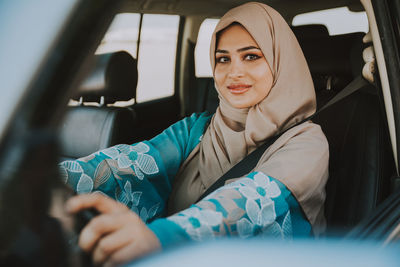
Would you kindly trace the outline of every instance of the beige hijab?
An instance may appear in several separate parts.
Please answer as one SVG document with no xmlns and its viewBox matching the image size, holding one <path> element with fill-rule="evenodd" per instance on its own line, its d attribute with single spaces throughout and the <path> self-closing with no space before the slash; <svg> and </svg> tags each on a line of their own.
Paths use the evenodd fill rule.
<svg viewBox="0 0 400 267">
<path fill-rule="evenodd" d="M 183 164 L 174 182 L 173 189 L 169 203 L 170 213 L 184 209 L 195 202 L 200 195 L 228 170 L 264 142 L 268 138 L 286 129 L 314 113 L 316 108 L 315 94 L 312 80 L 306 61 L 299 45 L 292 31 L 280 14 L 270 7 L 264 4 L 251 2 L 232 9 L 222 17 L 215 30 L 212 37 L 210 53 L 212 68 L 215 69 L 215 52 L 218 33 L 235 22 L 240 23 L 250 34 L 258 44 L 270 67 L 273 75 L 273 84 L 269 95 L 259 103 L 249 108 L 243 109 L 233 108 L 219 93 L 220 103 L 201 142 L 192 152 Z M 299 202 L 313 226 L 324 226 L 323 205 L 325 198 L 324 189 L 328 174 L 328 145 L 326 139 L 319 126 L 310 122 L 306 122 L 291 129 L 282 135 L 262 156 L 254 171 L 261 171 L 281 181 L 294 195 Z"/>
</svg>

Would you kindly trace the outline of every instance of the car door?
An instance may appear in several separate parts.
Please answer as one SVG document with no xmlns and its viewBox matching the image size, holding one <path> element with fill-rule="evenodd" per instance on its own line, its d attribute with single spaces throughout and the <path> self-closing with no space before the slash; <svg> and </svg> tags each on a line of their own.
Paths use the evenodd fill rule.
<svg viewBox="0 0 400 267">
<path fill-rule="evenodd" d="M 67 256 L 66 243 L 59 222 L 47 216 L 50 203 L 51 188 L 58 184 L 57 171 L 58 154 L 57 129 L 61 121 L 63 110 L 68 101 L 69 90 L 81 81 L 77 74 L 88 61 L 88 56 L 93 54 L 106 29 L 118 7 L 119 1 L 90 1 L 68 0 L 56 1 L 40 0 L 35 2 L 5 1 L 0 2 L 0 18 L 2 30 L 7 36 L 1 39 L 0 51 L 1 61 L 0 75 L 3 82 L 1 91 L 2 104 L 0 133 L 0 266 L 65 266 L 69 264 Z"/>
<path fill-rule="evenodd" d="M 400 41 L 399 29 L 400 1 L 396 0 L 392 1 L 374 1 L 362 1 L 367 10 L 371 22 L 376 18 L 376 25 L 371 25 L 371 28 L 376 28 L 378 34 L 372 34 L 372 38 L 379 71 L 380 84 L 383 94 L 394 156 L 396 165 L 397 173 L 392 176 L 390 185 L 391 193 L 376 209 L 369 217 L 364 219 L 347 237 L 357 239 L 374 239 L 383 240 L 385 244 L 398 240 L 400 236 L 400 195 L 399 186 L 400 178 L 398 174 L 399 158 L 399 153 L 398 142 L 399 138 L 400 114 L 400 59 L 399 55 Z"/>
</svg>

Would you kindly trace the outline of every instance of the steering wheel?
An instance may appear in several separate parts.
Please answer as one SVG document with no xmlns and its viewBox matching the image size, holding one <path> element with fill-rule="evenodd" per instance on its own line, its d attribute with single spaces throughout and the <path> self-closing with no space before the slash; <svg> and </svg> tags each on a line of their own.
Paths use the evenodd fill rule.
<svg viewBox="0 0 400 267">
<path fill-rule="evenodd" d="M 90 267 L 94 266 L 90 255 L 83 251 L 81 249 L 78 245 L 79 235 L 82 230 L 90 221 L 92 219 L 100 213 L 94 208 L 83 210 L 72 216 L 65 214 L 65 201 L 74 194 L 70 188 L 66 186 L 61 186 L 61 188 L 54 189 L 52 200 L 52 206 L 50 209 L 50 217 L 58 221 L 61 226 L 62 226 L 67 245 L 68 255 L 72 259 L 68 259 L 71 263 L 72 266 L 79 266 Z"/>
</svg>

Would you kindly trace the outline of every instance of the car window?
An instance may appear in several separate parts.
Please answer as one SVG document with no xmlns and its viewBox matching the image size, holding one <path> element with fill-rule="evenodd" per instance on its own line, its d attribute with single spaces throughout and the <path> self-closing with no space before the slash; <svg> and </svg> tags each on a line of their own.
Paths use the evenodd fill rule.
<svg viewBox="0 0 400 267">
<path fill-rule="evenodd" d="M 350 11 L 347 7 L 342 7 L 340 8 L 328 9 L 319 11 L 300 14 L 294 17 L 292 23 L 293 26 L 313 24 L 322 24 L 326 26 L 330 35 L 335 35 L 348 33 L 355 32 L 368 32 L 368 20 L 365 12 L 354 12 Z"/>
<path fill-rule="evenodd" d="M 177 41 L 179 26 L 179 15 L 144 14 L 139 39 L 140 17 L 141 15 L 137 13 L 124 13 L 116 15 L 106 34 L 96 52 L 96 54 L 101 54 L 124 50 L 130 53 L 133 57 L 138 59 L 138 80 L 136 102 L 138 103 L 174 95 L 175 66 L 177 45 Z M 128 102 L 133 103 L 133 101 Z"/>
<path fill-rule="evenodd" d="M 212 71 L 210 63 L 209 53 L 211 38 L 213 32 L 219 20 L 220 19 L 205 19 L 201 25 L 199 31 L 196 45 L 195 50 L 195 73 L 196 77 L 212 77 Z"/>
<path fill-rule="evenodd" d="M 117 51 L 122 50 L 129 52 L 134 58 L 136 58 L 139 23 L 140 23 L 140 14 L 134 13 L 122 13 L 116 15 L 114 19 L 97 50 L 96 53 L 97 54 L 109 53 Z"/>
<path fill-rule="evenodd" d="M 164 97 L 170 96 L 174 94 L 174 79 L 177 42 L 179 23 L 179 16 L 175 15 L 153 15 L 147 14 L 143 16 L 143 21 L 140 44 L 139 45 L 138 75 L 137 102 L 142 102 Z"/>
<path fill-rule="evenodd" d="M 17 106 L 16 105 L 26 93 L 36 74 L 39 65 L 56 39 L 57 32 L 61 31 L 59 26 L 64 24 L 77 1 L 73 0 L 59 1 L 61 2 L 50 1 L 45 2 L 7 1 L 0 1 L 0 30 L 2 34 L 0 38 L 0 79 L 2 83 L 0 91 L 1 95 L 0 104 L 0 138 L 4 130 Z M 47 11 L 52 9 L 52 13 Z M 49 9 L 42 9 L 45 7 Z"/>
</svg>

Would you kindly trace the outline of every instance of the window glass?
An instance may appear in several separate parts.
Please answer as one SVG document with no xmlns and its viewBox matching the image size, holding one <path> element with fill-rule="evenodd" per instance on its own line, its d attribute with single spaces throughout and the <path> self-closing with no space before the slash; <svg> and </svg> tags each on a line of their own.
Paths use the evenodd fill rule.
<svg viewBox="0 0 400 267">
<path fill-rule="evenodd" d="M 347 7 L 340 7 L 342 8 L 337 8 L 313 12 L 308 13 L 300 14 L 294 17 L 292 23 L 293 26 L 313 24 L 322 24 L 326 26 L 328 30 L 330 35 L 335 35 L 348 33 L 355 32 L 368 32 L 368 20 L 365 12 L 354 12 L 350 11 Z"/>
<path fill-rule="evenodd" d="M 138 80 L 136 101 L 131 100 L 127 102 L 115 103 L 115 105 L 130 105 L 135 102 L 143 102 L 159 98 L 170 96 L 174 94 L 175 68 L 177 41 L 179 26 L 179 16 L 173 15 L 144 14 L 142 24 L 139 48 L 138 67 Z M 116 15 L 106 34 L 96 52 L 96 54 L 101 54 L 114 52 L 124 50 L 128 52 L 135 58 L 137 54 L 139 23 L 140 25 L 140 14 L 134 13 L 123 13 Z"/>
<path fill-rule="evenodd" d="M 136 58 L 137 43 L 140 18 L 140 14 L 130 13 L 122 13 L 116 15 L 106 34 L 96 52 L 96 54 L 101 54 L 114 52 L 124 50 L 128 52 L 135 58 Z"/>
<path fill-rule="evenodd" d="M 212 77 L 212 71 L 210 61 L 210 54 L 209 56 L 211 37 L 213 32 L 219 20 L 220 19 L 206 19 L 200 27 L 196 45 L 195 50 L 195 73 L 196 77 Z"/>
<path fill-rule="evenodd" d="M 177 41 L 179 26 L 179 16 L 175 15 L 161 15 L 145 14 L 143 18 L 140 44 L 139 45 L 138 75 L 137 102 L 142 102 L 173 95 L 174 94 L 175 68 Z"/>
</svg>

